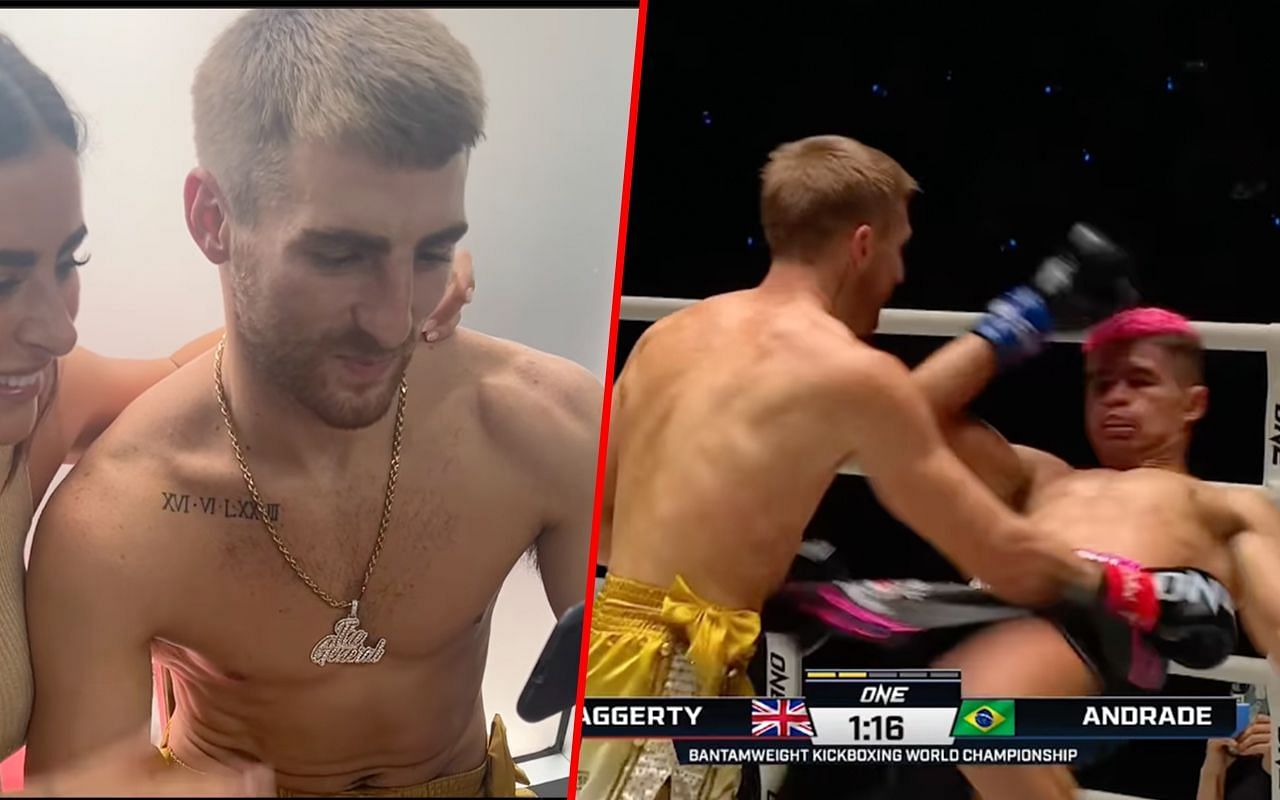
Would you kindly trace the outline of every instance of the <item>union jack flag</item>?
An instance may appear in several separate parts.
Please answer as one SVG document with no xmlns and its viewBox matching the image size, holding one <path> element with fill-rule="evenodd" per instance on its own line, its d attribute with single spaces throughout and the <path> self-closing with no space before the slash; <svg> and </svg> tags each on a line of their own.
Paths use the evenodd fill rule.
<svg viewBox="0 0 1280 800">
<path fill-rule="evenodd" d="M 813 725 L 810 720 L 805 701 L 796 699 L 753 699 L 751 715 L 753 736 L 797 737 L 815 737 Z"/>
</svg>

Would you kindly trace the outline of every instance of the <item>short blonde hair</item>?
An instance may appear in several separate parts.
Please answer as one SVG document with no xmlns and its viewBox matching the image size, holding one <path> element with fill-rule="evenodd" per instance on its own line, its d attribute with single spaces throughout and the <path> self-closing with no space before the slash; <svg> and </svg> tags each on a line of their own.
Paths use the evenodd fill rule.
<svg viewBox="0 0 1280 800">
<path fill-rule="evenodd" d="M 198 162 L 214 174 L 227 197 L 230 215 L 242 221 L 253 220 L 263 194 L 282 190 L 289 145 L 302 142 L 329 144 L 348 148 L 385 166 L 434 169 L 477 143 L 482 136 L 486 108 L 479 68 L 468 51 L 436 17 L 421 9 L 358 9 L 259 9 L 246 12 L 218 37 L 197 70 L 193 87 L 195 139 Z"/>
<path fill-rule="evenodd" d="M 895 204 L 905 201 L 919 189 L 917 182 L 897 162 L 881 151 L 846 137 L 836 136 L 816 136 L 780 145 L 772 152 L 762 172 L 761 216 L 766 239 L 774 257 L 813 259 L 826 247 L 834 235 L 857 224 L 883 222 L 889 218 Z"/>
</svg>

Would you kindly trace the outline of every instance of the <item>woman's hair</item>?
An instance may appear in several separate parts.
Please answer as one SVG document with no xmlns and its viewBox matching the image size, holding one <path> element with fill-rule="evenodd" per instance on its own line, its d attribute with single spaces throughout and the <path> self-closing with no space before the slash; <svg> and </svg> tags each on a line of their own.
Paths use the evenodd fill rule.
<svg viewBox="0 0 1280 800">
<path fill-rule="evenodd" d="M 81 119 L 72 111 L 61 93 L 47 74 L 28 59 L 7 36 L 0 34 L 0 161 L 25 156 L 50 137 L 78 154 L 83 143 L 84 129 Z"/>
<path fill-rule="evenodd" d="M 82 119 L 71 109 L 60 91 L 47 74 L 28 59 L 7 35 L 0 34 L 0 162 L 29 155 L 47 141 L 54 140 L 79 155 L 84 141 L 84 127 Z M 30 440 L 21 443 L 16 447 L 3 485 L 6 489 L 19 469 L 24 467 Z M 48 389 L 41 399 L 37 424 L 49 407 L 57 388 L 59 369 L 55 361 Z"/>
</svg>

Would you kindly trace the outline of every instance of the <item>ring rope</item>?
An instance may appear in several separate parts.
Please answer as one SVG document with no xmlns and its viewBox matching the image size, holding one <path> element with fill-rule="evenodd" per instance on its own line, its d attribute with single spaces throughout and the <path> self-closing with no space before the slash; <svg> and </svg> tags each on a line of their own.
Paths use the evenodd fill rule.
<svg viewBox="0 0 1280 800">
<path fill-rule="evenodd" d="M 983 315 L 978 312 L 887 308 L 882 310 L 877 333 L 889 335 L 908 335 L 953 337 L 969 331 Z M 1200 335 L 1205 349 L 1262 352 L 1280 351 L 1280 324 L 1207 322 L 1196 321 L 1191 325 Z M 634 296 L 621 297 L 620 319 L 628 321 L 654 321 L 700 301 L 696 299 Z M 1056 332 L 1048 338 L 1054 342 L 1083 342 L 1082 332 Z"/>
</svg>

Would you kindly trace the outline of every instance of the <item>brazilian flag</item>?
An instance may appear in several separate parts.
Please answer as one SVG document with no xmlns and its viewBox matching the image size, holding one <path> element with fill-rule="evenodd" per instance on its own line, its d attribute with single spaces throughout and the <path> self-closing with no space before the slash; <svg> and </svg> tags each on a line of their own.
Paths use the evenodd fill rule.
<svg viewBox="0 0 1280 800">
<path fill-rule="evenodd" d="M 1015 732 L 1015 702 L 1011 700 L 963 700 L 953 727 L 952 736 L 1012 736 Z"/>
</svg>

